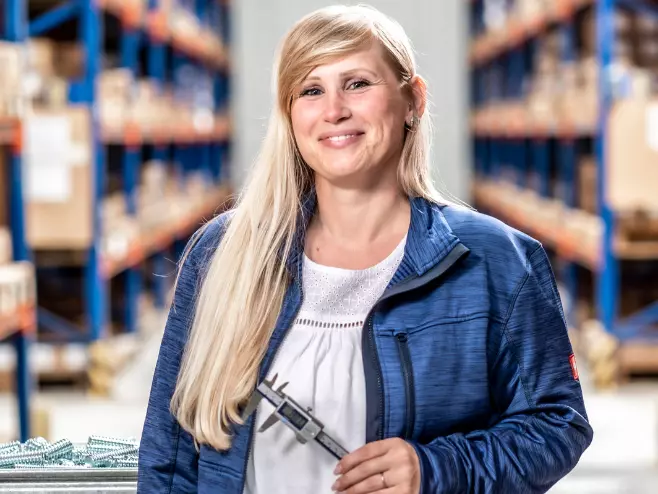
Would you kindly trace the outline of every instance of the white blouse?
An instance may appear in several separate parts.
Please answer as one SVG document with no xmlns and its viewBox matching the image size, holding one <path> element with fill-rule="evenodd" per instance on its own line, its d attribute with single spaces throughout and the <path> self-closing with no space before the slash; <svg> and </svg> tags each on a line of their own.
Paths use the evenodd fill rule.
<svg viewBox="0 0 658 494">
<path fill-rule="evenodd" d="M 369 311 L 385 289 L 402 259 L 406 242 L 406 236 L 387 258 L 374 266 L 361 270 L 351 270 L 320 265 L 305 257 L 303 265 L 303 281 L 304 299 L 298 315 L 281 346 L 269 371 L 268 380 L 278 373 L 276 386 L 289 381 L 285 393 L 305 408 L 310 407 L 314 416 L 324 424 L 324 430 L 350 452 L 365 444 L 365 387 L 361 347 L 362 326 Z M 293 432 L 279 421 L 263 433 L 255 433 L 248 465 L 245 494 L 330 494 L 336 476 L 332 473 L 338 461 L 315 441 L 303 445 L 298 442 Z M 256 431 L 275 409 L 263 399 L 258 409 Z"/>
</svg>

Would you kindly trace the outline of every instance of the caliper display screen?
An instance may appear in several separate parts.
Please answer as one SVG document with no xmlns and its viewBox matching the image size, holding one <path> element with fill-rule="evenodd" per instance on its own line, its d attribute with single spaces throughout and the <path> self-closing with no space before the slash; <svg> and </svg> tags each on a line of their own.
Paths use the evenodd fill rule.
<svg viewBox="0 0 658 494">
<path fill-rule="evenodd" d="M 293 426 L 299 430 L 302 430 L 308 422 L 308 419 L 304 417 L 301 413 L 289 404 L 285 402 L 279 409 L 279 413 L 289 421 Z"/>
</svg>

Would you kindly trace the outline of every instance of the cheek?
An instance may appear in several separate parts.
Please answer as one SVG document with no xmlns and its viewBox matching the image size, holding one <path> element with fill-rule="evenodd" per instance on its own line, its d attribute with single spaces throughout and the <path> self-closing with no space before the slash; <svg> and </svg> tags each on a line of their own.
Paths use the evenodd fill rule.
<svg viewBox="0 0 658 494">
<path fill-rule="evenodd" d="M 300 148 L 304 148 L 308 144 L 316 118 L 316 117 L 312 109 L 306 107 L 302 108 L 293 106 L 291 113 L 292 128 L 294 136 L 297 141 Z"/>
<path fill-rule="evenodd" d="M 380 98 L 364 99 L 359 106 L 359 113 L 365 117 L 378 132 L 387 135 L 395 132 L 398 127 L 403 128 L 405 115 L 404 110 L 396 99 L 391 97 L 378 97 Z"/>
</svg>

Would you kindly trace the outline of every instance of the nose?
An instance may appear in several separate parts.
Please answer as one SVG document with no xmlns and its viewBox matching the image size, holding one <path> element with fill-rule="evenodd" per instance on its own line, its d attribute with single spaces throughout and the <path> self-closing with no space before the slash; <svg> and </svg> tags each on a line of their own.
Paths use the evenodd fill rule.
<svg viewBox="0 0 658 494">
<path fill-rule="evenodd" d="M 335 124 L 347 119 L 351 116 L 351 112 L 341 91 L 328 91 L 326 94 L 325 101 L 324 118 L 329 123 Z"/>
</svg>

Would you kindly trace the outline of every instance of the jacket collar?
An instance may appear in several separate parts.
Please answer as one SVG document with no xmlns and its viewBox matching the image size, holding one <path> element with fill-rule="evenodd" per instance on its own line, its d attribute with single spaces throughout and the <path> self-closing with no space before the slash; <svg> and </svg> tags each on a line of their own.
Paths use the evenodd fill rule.
<svg viewBox="0 0 658 494">
<path fill-rule="evenodd" d="M 446 257 L 449 252 L 460 242 L 448 224 L 442 212 L 443 207 L 420 197 L 410 198 L 411 218 L 403 259 L 390 284 L 395 284 L 412 276 L 421 276 Z M 316 209 L 317 199 L 314 188 L 302 200 L 299 214 L 297 231 L 286 264 L 292 275 L 301 281 L 302 275 L 303 257 L 306 231 L 309 223 Z"/>
</svg>

